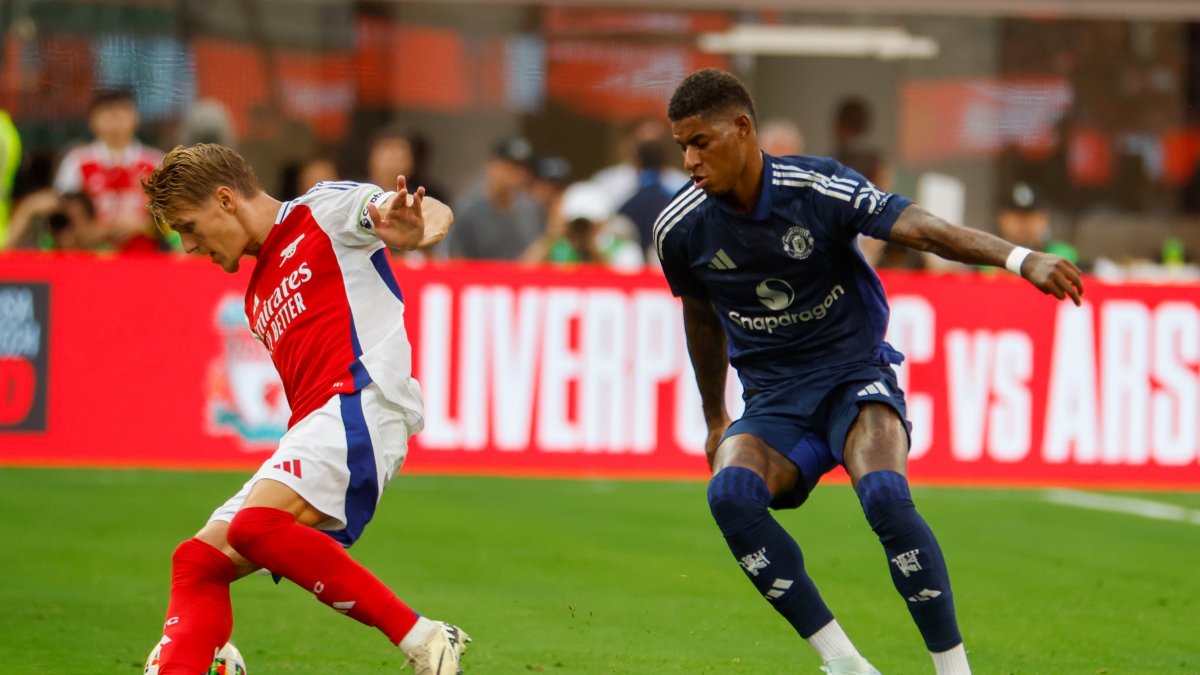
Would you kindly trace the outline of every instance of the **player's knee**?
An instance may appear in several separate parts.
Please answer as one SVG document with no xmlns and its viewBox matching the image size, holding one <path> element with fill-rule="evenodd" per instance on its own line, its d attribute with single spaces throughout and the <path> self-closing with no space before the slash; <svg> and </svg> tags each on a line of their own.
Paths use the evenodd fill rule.
<svg viewBox="0 0 1200 675">
<path fill-rule="evenodd" d="M 261 560 L 261 553 L 267 538 L 271 532 L 291 526 L 295 521 L 293 516 L 286 511 L 264 507 L 241 508 L 231 521 L 226 534 L 227 540 L 232 548 L 255 565 L 266 566 L 265 561 Z"/>
<path fill-rule="evenodd" d="M 189 539 L 182 542 L 177 546 L 172 555 L 172 568 L 175 574 L 186 574 L 198 569 L 203 558 L 198 549 L 202 543 L 195 539 Z"/>
<path fill-rule="evenodd" d="M 913 508 L 908 482 L 905 476 L 897 472 L 884 470 L 867 473 L 859 480 L 856 490 L 865 515 L 872 528 L 878 531 L 895 514 Z"/>
<path fill-rule="evenodd" d="M 193 538 L 184 541 L 177 546 L 172 555 L 172 575 L 177 579 L 195 581 L 213 578 L 223 578 L 226 574 L 226 570 L 231 569 L 231 561 L 220 551 L 214 547 L 197 539 Z"/>
<path fill-rule="evenodd" d="M 730 527 L 736 527 L 745 520 L 751 520 L 766 512 L 770 499 L 770 493 L 763 478 L 753 471 L 740 467 L 727 467 L 718 472 L 709 482 L 708 491 L 708 499 L 711 511 L 719 526 L 724 530 Z"/>
</svg>

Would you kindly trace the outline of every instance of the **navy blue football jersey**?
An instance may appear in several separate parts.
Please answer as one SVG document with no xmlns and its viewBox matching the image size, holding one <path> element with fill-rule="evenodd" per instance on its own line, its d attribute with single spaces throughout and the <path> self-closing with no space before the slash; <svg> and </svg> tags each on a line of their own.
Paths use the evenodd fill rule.
<svg viewBox="0 0 1200 675">
<path fill-rule="evenodd" d="M 888 320 L 888 306 L 880 280 L 859 251 L 856 240 L 858 233 L 886 240 L 894 222 L 911 200 L 879 190 L 862 175 L 830 158 L 801 156 L 777 157 L 765 155 L 761 198 L 751 213 L 739 214 L 728 203 L 690 185 L 679 191 L 654 224 L 654 242 L 673 294 L 709 299 L 722 320 L 728 339 L 729 358 L 747 389 L 773 386 L 824 369 L 881 360 L 898 364 L 903 357 L 884 341 Z"/>
</svg>

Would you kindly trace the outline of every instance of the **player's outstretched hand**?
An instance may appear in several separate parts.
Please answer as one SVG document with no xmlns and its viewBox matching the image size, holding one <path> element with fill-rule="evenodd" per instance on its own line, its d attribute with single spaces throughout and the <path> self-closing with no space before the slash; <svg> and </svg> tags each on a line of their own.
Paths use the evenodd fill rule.
<svg viewBox="0 0 1200 675">
<path fill-rule="evenodd" d="M 383 214 L 371 203 L 367 208 L 378 237 L 391 248 L 406 250 L 417 248 L 424 236 L 426 226 L 423 203 L 425 199 L 425 189 L 419 186 L 413 194 L 408 191 L 405 176 L 397 176 L 396 194 L 387 203 L 387 209 Z"/>
<path fill-rule="evenodd" d="M 1053 254 L 1034 252 L 1027 257 L 1022 266 L 1022 276 L 1044 293 L 1052 295 L 1061 300 L 1069 296 L 1077 306 L 1081 305 L 1083 292 L 1082 273 L 1076 265 L 1065 259 Z"/>
<path fill-rule="evenodd" d="M 405 176 L 401 175 L 397 177 L 396 194 L 390 201 L 389 211 L 383 216 L 372 204 L 368 209 L 377 229 L 380 238 L 391 248 L 406 250 L 434 245 L 445 238 L 453 222 L 453 213 L 449 206 L 434 198 L 426 195 L 424 187 L 418 187 L 415 192 L 409 192 Z"/>
</svg>

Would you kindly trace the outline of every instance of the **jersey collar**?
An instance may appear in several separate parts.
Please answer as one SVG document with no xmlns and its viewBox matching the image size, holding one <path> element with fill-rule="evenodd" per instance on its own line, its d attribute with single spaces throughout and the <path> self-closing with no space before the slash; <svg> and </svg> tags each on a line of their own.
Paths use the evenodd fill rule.
<svg viewBox="0 0 1200 675">
<path fill-rule="evenodd" d="M 286 219 L 295 204 L 295 199 L 281 204 L 272 228 L 268 232 L 262 243 L 256 256 L 254 265 L 247 291 L 247 302 L 250 302 L 250 296 L 257 287 L 259 280 L 267 266 L 266 261 L 270 258 L 269 254 L 274 253 L 281 240 L 281 232 L 284 228 Z"/>
<path fill-rule="evenodd" d="M 258 255 L 260 258 L 264 257 L 264 253 L 269 250 L 273 251 L 282 236 L 282 232 L 285 228 L 284 223 L 295 205 L 295 200 L 282 203 L 277 213 L 273 226 L 268 232 L 261 245 Z"/>
</svg>

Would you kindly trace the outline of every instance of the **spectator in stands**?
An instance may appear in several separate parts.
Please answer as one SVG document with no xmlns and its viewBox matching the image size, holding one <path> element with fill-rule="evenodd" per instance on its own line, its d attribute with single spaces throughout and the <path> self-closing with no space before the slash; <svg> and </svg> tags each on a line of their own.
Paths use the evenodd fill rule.
<svg viewBox="0 0 1200 675">
<path fill-rule="evenodd" d="M 51 188 L 45 188 L 26 195 L 17 201 L 12 211 L 4 245 L 4 249 L 50 249 L 52 243 L 49 234 L 48 218 L 57 206 L 59 195 Z"/>
<path fill-rule="evenodd" d="M 1051 239 L 1051 218 L 1045 202 L 1040 193 L 1026 182 L 1017 181 L 1003 193 L 997 216 L 997 232 L 999 236 L 1017 245 L 1033 250 L 1055 254 L 1078 265 L 1078 251 L 1068 243 Z"/>
<path fill-rule="evenodd" d="M 177 135 L 177 144 L 186 146 L 201 143 L 215 143 L 229 147 L 237 147 L 237 135 L 228 108 L 217 99 L 206 98 L 197 101 L 191 105 L 180 125 Z"/>
<path fill-rule="evenodd" d="M 396 176 L 404 175 L 409 186 L 425 188 L 426 194 L 446 203 L 450 202 L 450 196 L 444 187 L 432 180 L 427 171 L 427 166 L 431 150 L 429 141 L 422 133 L 406 129 L 398 125 L 388 125 L 379 129 L 372 138 L 367 157 L 367 182 L 382 186 L 395 184 Z M 393 255 L 412 265 L 421 264 L 438 256 L 444 250 L 444 246 L 433 246 L 409 251 L 393 251 Z"/>
<path fill-rule="evenodd" d="M 635 122 L 628 127 L 618 145 L 619 163 L 601 170 L 592 176 L 591 182 L 600 186 L 608 197 L 611 211 L 615 211 L 631 197 L 639 189 L 639 170 L 636 164 L 636 149 L 644 142 L 668 143 L 670 137 L 665 119 L 654 117 L 646 117 Z M 662 174 L 663 187 L 672 194 L 689 182 L 688 176 L 676 166 L 665 170 Z"/>
<path fill-rule="evenodd" d="M 88 249 L 96 237 L 96 211 L 90 198 L 85 193 L 68 193 L 60 196 L 57 209 L 49 215 L 48 222 L 49 236 L 55 251 Z"/>
<path fill-rule="evenodd" d="M 890 180 L 884 153 L 871 145 L 869 138 L 873 117 L 869 102 L 857 96 L 850 96 L 840 101 L 835 109 L 833 134 L 834 148 L 832 155 L 836 160 L 860 173 L 877 186 L 884 190 L 890 189 Z M 918 252 L 891 242 L 859 235 L 858 244 L 865 258 L 875 269 L 922 269 L 927 259 Z M 930 261 L 936 265 L 944 265 L 941 258 Z"/>
<path fill-rule="evenodd" d="M 883 153 L 870 144 L 869 138 L 872 122 L 872 111 L 867 101 L 856 96 L 852 96 L 840 101 L 835 110 L 833 135 L 834 145 L 833 158 L 860 173 L 877 186 L 885 190 L 890 188 L 886 173 L 886 163 Z"/>
<path fill-rule="evenodd" d="M 398 126 L 387 126 L 378 131 L 372 140 L 368 155 L 368 182 L 381 186 L 394 186 L 397 175 L 405 175 L 408 185 L 425 187 L 427 195 L 444 202 L 450 200 L 447 191 L 430 177 L 427 170 L 431 149 L 428 139 L 419 132 L 404 129 Z"/>
<path fill-rule="evenodd" d="M 558 156 L 541 156 L 534 161 L 533 175 L 529 190 L 530 195 L 541 206 L 544 216 L 548 220 L 551 213 L 556 209 L 564 191 L 570 183 L 572 168 L 569 162 L 565 158 Z"/>
<path fill-rule="evenodd" d="M 88 125 L 95 137 L 94 142 L 70 151 L 61 162 L 54 183 L 54 189 L 60 194 L 83 192 L 95 204 L 96 222 L 99 232 L 110 245 L 123 252 L 164 250 L 169 247 L 166 237 L 152 223 L 140 181 L 152 172 L 163 156 L 159 150 L 140 144 L 135 135 L 139 124 L 138 113 L 132 92 L 125 90 L 98 91 L 88 113 Z"/>
<path fill-rule="evenodd" d="M 103 243 L 104 237 L 97 224 L 94 204 L 85 193 L 67 193 L 60 195 L 51 189 L 44 189 L 25 196 L 13 211 L 12 224 L 5 247 L 11 249 L 68 250 L 94 250 Z"/>
<path fill-rule="evenodd" d="M 668 179 L 666 178 L 668 155 L 665 145 L 659 141 L 649 140 L 638 145 L 636 153 L 636 166 L 638 170 L 638 189 L 617 210 L 618 217 L 628 220 L 630 230 L 637 233 L 637 239 L 645 259 L 653 258 L 657 260 L 657 254 L 653 252 L 653 225 L 674 194 L 666 185 Z"/>
<path fill-rule="evenodd" d="M 790 120 L 782 118 L 775 118 L 764 121 L 760 126 L 758 135 L 761 149 L 766 154 L 779 157 L 784 156 L 803 155 L 805 147 L 805 143 L 803 135 L 798 126 Z"/>
<path fill-rule="evenodd" d="M 550 215 L 546 232 L 526 249 L 523 259 L 527 261 L 542 261 L 563 264 L 585 263 L 602 264 L 621 270 L 634 270 L 642 268 L 645 262 L 643 250 L 637 242 L 636 233 L 628 221 L 611 218 L 608 199 L 602 187 L 589 182 L 571 184 L 564 192 L 558 209 Z"/>
<path fill-rule="evenodd" d="M 327 154 L 318 154 L 309 158 L 300 164 L 297 170 L 294 193 L 298 195 L 303 194 L 320 182 L 340 180 L 340 174 L 335 160 Z M 395 177 L 390 184 L 394 186 Z"/>
<path fill-rule="evenodd" d="M 532 177 L 533 148 L 527 139 L 517 137 L 503 139 L 494 148 L 486 164 L 482 182 L 469 189 L 454 205 L 455 226 L 445 243 L 450 258 L 481 260 L 520 260 L 529 246 L 544 233 L 545 216 L 540 206 L 528 193 Z"/>
</svg>

